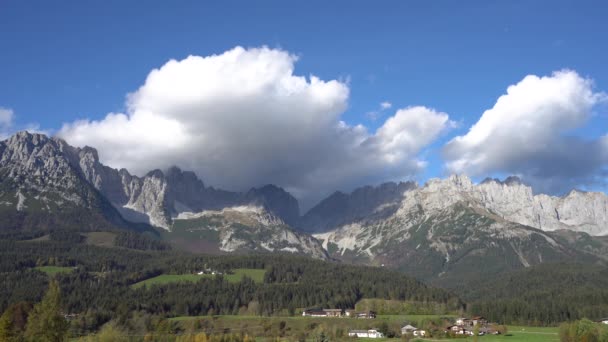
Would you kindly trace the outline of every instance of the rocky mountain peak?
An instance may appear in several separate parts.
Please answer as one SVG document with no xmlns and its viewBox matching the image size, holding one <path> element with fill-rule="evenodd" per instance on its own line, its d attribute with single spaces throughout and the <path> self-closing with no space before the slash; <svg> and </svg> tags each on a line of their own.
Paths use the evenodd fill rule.
<svg viewBox="0 0 608 342">
<path fill-rule="evenodd" d="M 272 184 L 268 184 L 258 188 L 251 188 L 244 196 L 244 201 L 253 204 L 261 205 L 268 209 L 268 210 L 281 218 L 288 224 L 293 225 L 299 220 L 299 203 L 293 196 L 282 188 Z"/>
<path fill-rule="evenodd" d="M 26 219 L 21 226 L 28 226 L 28 215 L 35 217 L 45 214 L 50 228 L 68 226 L 81 219 L 80 215 L 70 216 L 70 212 L 90 215 L 82 224 L 82 228 L 129 226 L 110 204 L 106 198 L 100 194 L 93 183 L 88 180 L 86 172 L 93 163 L 80 162 L 80 150 L 72 147 L 60 138 L 50 138 L 45 135 L 23 131 L 15 134 L 1 143 L 0 159 L 1 183 L 0 197 L 6 199 L 1 202 L 9 206 L 16 202 L 17 211 L 21 211 L 25 214 L 11 220 L 11 213 L 7 212 L 5 216 L 13 223 Z M 63 215 L 62 221 L 52 222 Z M 40 228 L 44 228 L 45 222 L 40 222 Z"/>
<path fill-rule="evenodd" d="M 508 176 L 503 182 L 504 184 L 511 185 L 522 185 L 524 184 L 520 178 L 516 176 Z"/>
<path fill-rule="evenodd" d="M 184 171 L 180 169 L 180 168 L 176 166 L 171 166 L 166 172 L 166 178 L 168 182 L 175 185 L 179 184 L 181 185 L 192 186 L 197 189 L 204 189 L 204 183 L 198 178 L 194 172 L 190 171 Z"/>
<path fill-rule="evenodd" d="M 363 220 L 375 219 L 388 216 L 396 211 L 405 194 L 409 191 L 417 188 L 416 182 L 387 182 L 375 187 L 373 186 L 366 186 L 355 189 L 349 195 L 341 192 L 335 192 L 317 205 L 309 210 L 302 218 L 299 225 L 304 231 L 320 232 L 329 230 L 333 227 Z"/>
<path fill-rule="evenodd" d="M 165 177 L 165 176 L 162 170 L 158 169 L 156 169 L 149 171 L 145 176 L 144 178 L 153 178 L 164 179 Z"/>
<path fill-rule="evenodd" d="M 80 158 L 88 158 L 94 163 L 98 163 L 99 161 L 99 157 L 97 149 L 96 149 L 92 147 L 86 146 L 80 149 L 79 150 Z"/>
</svg>

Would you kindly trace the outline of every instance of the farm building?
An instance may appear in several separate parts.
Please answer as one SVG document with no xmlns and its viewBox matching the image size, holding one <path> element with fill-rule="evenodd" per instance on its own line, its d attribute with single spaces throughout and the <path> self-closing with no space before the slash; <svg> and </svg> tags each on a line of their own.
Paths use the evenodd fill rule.
<svg viewBox="0 0 608 342">
<path fill-rule="evenodd" d="M 426 331 L 424 330 L 419 329 L 413 326 L 408 324 L 401 328 L 401 334 L 404 335 L 410 334 L 411 335 L 418 337 L 422 337 L 426 336 Z"/>
<path fill-rule="evenodd" d="M 368 330 L 352 330 L 348 332 L 349 337 L 372 338 L 382 338 L 385 336 L 380 332 L 376 330 L 378 329 L 370 329 Z"/>
</svg>

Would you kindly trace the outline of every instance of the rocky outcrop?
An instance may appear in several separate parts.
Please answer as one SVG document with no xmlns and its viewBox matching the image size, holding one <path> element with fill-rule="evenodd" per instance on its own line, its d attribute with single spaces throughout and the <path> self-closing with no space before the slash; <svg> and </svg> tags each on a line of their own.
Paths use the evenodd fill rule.
<svg viewBox="0 0 608 342">
<path fill-rule="evenodd" d="M 78 228 L 83 230 L 92 229 L 108 229 L 125 228 L 130 226 L 102 194 L 90 183 L 85 178 L 78 165 L 81 150 L 70 146 L 60 139 L 50 138 L 44 135 L 20 132 L 0 143 L 0 205 L 3 209 L 2 227 L 25 230 L 34 229 Z"/>
<path fill-rule="evenodd" d="M 603 193 L 573 190 L 565 196 L 561 197 L 550 196 L 543 194 L 533 195 L 532 189 L 520 182 L 506 183 L 492 181 L 483 183 L 473 188 L 472 194 L 484 207 L 496 213 L 504 219 L 548 231 L 566 229 L 584 232 L 594 235 L 608 235 L 608 196 Z"/>
<path fill-rule="evenodd" d="M 401 182 L 399 183 L 389 182 L 376 187 L 368 186 L 359 188 L 348 194 L 340 192 L 336 192 L 329 196 L 307 212 L 302 218 L 298 225 L 303 231 L 314 232 L 318 233 L 330 230 L 333 228 L 347 224 L 363 221 L 372 221 L 388 217 L 393 214 L 399 208 L 400 204 L 403 199 L 406 192 L 418 188 L 415 182 Z"/>
<path fill-rule="evenodd" d="M 251 204 L 260 205 L 286 222 L 291 223 L 295 222 L 299 215 L 299 207 L 296 199 L 281 188 L 271 185 L 260 188 L 253 188 L 245 193 L 231 192 L 208 187 L 191 171 L 183 171 L 177 167 L 171 167 L 165 172 L 158 170 L 154 170 L 142 177 L 131 175 L 126 169 L 116 170 L 100 164 L 96 150 L 88 147 L 78 150 L 79 165 L 87 180 L 92 184 L 111 201 L 126 219 L 137 222 L 145 222 L 155 226 L 170 229 L 173 218 L 184 212 L 201 212 L 205 210 L 218 210 L 224 208 Z"/>
<path fill-rule="evenodd" d="M 197 213 L 181 213 L 174 221 L 172 228 L 172 234 L 167 237 L 176 245 L 183 246 L 183 249 L 189 249 L 193 246 L 200 251 L 201 245 L 208 252 L 218 251 L 225 252 L 276 252 L 301 254 L 323 259 L 327 259 L 327 254 L 319 242 L 309 235 L 298 232 L 289 227 L 283 220 L 269 212 L 260 206 L 252 205 L 229 207 L 218 210 L 207 210 Z M 203 242 L 200 237 L 204 237 Z"/>
<path fill-rule="evenodd" d="M 4 211 L 0 218 L 1 227 L 18 230 L 25 227 L 33 229 L 45 228 L 102 229 L 131 228 L 152 229 L 147 225 L 132 224 L 142 222 L 169 230 L 174 228 L 180 231 L 176 234 L 166 233 L 167 240 L 178 240 L 185 235 L 190 242 L 197 241 L 207 245 L 217 243 L 217 250 L 223 252 L 285 252 L 309 255 L 319 258 L 326 258 L 326 253 L 317 240 L 308 235 L 293 230 L 287 223 L 295 223 L 299 217 L 299 209 L 297 200 L 281 188 L 271 185 L 255 188 L 243 193 L 219 190 L 206 186 L 193 172 L 183 171 L 174 166 L 165 171 L 154 170 L 141 177 L 132 175 L 125 169 L 117 170 L 101 164 L 96 150 L 90 147 L 76 148 L 57 138 L 50 138 L 44 135 L 21 132 L 0 143 L 0 209 Z"/>
<path fill-rule="evenodd" d="M 258 188 L 253 188 L 243 195 L 242 203 L 257 205 L 266 208 L 275 215 L 279 217 L 286 223 L 293 226 L 298 222 L 300 215 L 298 201 L 290 194 L 283 189 L 274 185 L 268 185 Z"/>
<path fill-rule="evenodd" d="M 402 183 L 402 188 L 388 196 L 374 196 L 374 194 L 386 194 L 382 187 L 376 188 L 366 187 L 357 190 L 350 195 L 336 193 L 321 202 L 304 216 L 303 228 L 318 232 L 332 230 L 346 224 L 379 221 L 391 215 L 376 216 L 377 208 L 388 203 L 394 210 L 391 214 L 403 215 L 420 207 L 428 211 L 440 210 L 462 201 L 467 201 L 496 215 L 504 220 L 548 231 L 566 229 L 583 232 L 593 235 L 608 235 L 608 196 L 603 193 L 573 190 L 567 196 L 559 197 L 542 194 L 535 195 L 530 187 L 521 182 L 517 177 L 510 177 L 503 181 L 488 178 L 476 186 L 467 176 L 453 175 L 445 179 L 432 179 L 418 189 L 413 183 Z M 356 196 L 356 192 L 364 192 L 361 196 Z M 366 200 L 353 199 L 359 197 Z M 360 202 L 362 205 L 351 204 Z"/>
<path fill-rule="evenodd" d="M 533 194 L 530 188 L 513 177 L 503 182 L 491 180 L 475 185 L 468 177 L 453 175 L 446 179 L 431 179 L 424 186 L 404 192 L 396 210 L 391 215 L 380 217 L 369 216 L 339 224 L 328 231 L 314 234 L 333 257 L 347 261 L 386 265 L 401 269 L 422 278 L 435 281 L 450 281 L 465 276 L 471 276 L 478 272 L 491 273 L 548 262 L 575 260 L 583 262 L 598 262 L 605 259 L 604 249 L 589 248 L 598 244 L 592 242 L 593 238 L 585 233 L 588 238 L 578 238 L 574 243 L 551 232 L 565 227 L 571 231 L 586 231 L 591 234 L 606 234 L 606 195 L 598 193 L 586 193 L 575 191 L 562 198 Z"/>
</svg>

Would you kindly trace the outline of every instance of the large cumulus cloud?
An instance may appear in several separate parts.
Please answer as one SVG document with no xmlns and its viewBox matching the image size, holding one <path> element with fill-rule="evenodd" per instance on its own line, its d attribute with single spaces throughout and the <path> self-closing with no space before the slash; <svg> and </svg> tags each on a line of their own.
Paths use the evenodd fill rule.
<svg viewBox="0 0 608 342">
<path fill-rule="evenodd" d="M 553 193 L 563 192 L 577 186 L 596 185 L 605 181 L 608 158 L 608 137 L 592 138 L 584 138 L 573 131 L 585 126 L 593 114 L 593 109 L 606 98 L 605 94 L 594 91 L 592 80 L 579 76 L 575 71 L 563 70 L 544 77 L 530 75 L 507 89 L 507 93 L 499 98 L 493 108 L 485 111 L 477 123 L 472 126 L 466 135 L 454 137 L 444 148 L 443 153 L 447 161 L 447 168 L 453 172 L 484 176 L 495 172 L 519 175 L 532 184 L 537 191 Z"/>
<path fill-rule="evenodd" d="M 297 57 L 285 51 L 263 47 L 247 49 L 237 47 L 220 55 L 206 56 L 191 56 L 180 61 L 172 60 L 149 74 L 143 86 L 128 96 L 126 113 L 111 113 L 101 120 L 82 120 L 64 125 L 58 134 L 72 144 L 94 146 L 99 150 L 102 161 L 114 167 L 124 167 L 140 175 L 154 168 L 165 168 L 174 165 L 195 171 L 208 184 L 225 188 L 239 190 L 266 183 L 273 183 L 283 186 L 306 200 L 316 199 L 320 195 L 338 188 L 348 188 L 362 183 L 412 176 L 426 165 L 416 155 L 435 139 L 449 123 L 448 115 L 425 107 L 411 107 L 398 110 L 375 133 L 360 125 L 348 125 L 340 119 L 348 105 L 349 89 L 346 83 L 336 80 L 324 81 L 314 76 L 304 77 L 293 74 Z"/>
</svg>

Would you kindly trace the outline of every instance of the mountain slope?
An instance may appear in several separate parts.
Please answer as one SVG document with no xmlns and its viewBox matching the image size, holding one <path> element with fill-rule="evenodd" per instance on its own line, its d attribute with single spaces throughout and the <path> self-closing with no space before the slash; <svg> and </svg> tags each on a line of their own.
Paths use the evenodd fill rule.
<svg viewBox="0 0 608 342">
<path fill-rule="evenodd" d="M 498 214 L 504 219 L 547 231 L 566 229 L 584 232 L 593 235 L 608 235 L 608 197 L 604 193 L 573 190 L 565 196 L 559 197 L 542 194 L 534 195 L 530 186 L 521 183 L 517 178 L 512 177 L 505 182 L 494 180 L 487 180 L 476 186 L 471 184 L 470 180 L 463 178 L 462 190 L 466 191 L 486 208 Z"/>
<path fill-rule="evenodd" d="M 471 277 L 464 283 L 451 289 L 459 295 L 469 303 L 469 310 L 493 320 L 513 324 L 549 324 L 578 319 L 585 317 L 592 319 L 599 319 L 604 317 L 608 307 L 606 300 L 608 296 L 608 269 L 604 266 L 575 263 L 547 263 L 524 269 L 508 272 L 504 272 L 494 277 Z"/>
<path fill-rule="evenodd" d="M 268 185 L 259 189 L 255 188 L 246 193 L 231 192 L 208 187 L 192 172 L 183 171 L 176 167 L 171 168 L 165 172 L 158 170 L 151 171 L 142 177 L 133 176 L 125 169 L 115 170 L 100 163 L 96 150 L 92 148 L 85 148 L 79 155 L 79 165 L 87 180 L 92 184 L 110 200 L 114 206 L 120 210 L 124 217 L 132 221 L 145 222 L 158 227 L 169 229 L 172 223 L 172 219 L 183 212 L 201 212 L 205 210 L 219 210 L 223 208 L 253 204 L 262 206 L 267 210 L 280 217 L 287 222 L 291 222 L 299 216 L 299 207 L 296 199 L 282 189 L 272 185 Z"/>
<path fill-rule="evenodd" d="M 154 170 L 142 177 L 132 175 L 125 169 L 117 170 L 101 164 L 96 150 L 90 147 L 74 148 L 61 139 L 21 132 L 0 144 L 0 222 L 3 236 L 21 234 L 25 232 L 68 228 L 72 230 L 113 230 L 121 228 L 134 228 L 154 231 L 148 224 L 168 230 L 164 237 L 190 250 L 198 252 L 241 252 L 274 251 L 304 254 L 322 258 L 328 257 L 317 240 L 290 228 L 287 222 L 295 222 L 299 216 L 298 201 L 281 188 L 271 185 L 252 189 L 244 193 L 224 191 L 205 186 L 192 172 L 185 172 L 175 167 L 166 171 Z"/>
<path fill-rule="evenodd" d="M 305 231 L 314 232 L 321 232 L 330 230 L 334 227 L 362 220 L 371 220 L 392 215 L 397 210 L 405 192 L 416 188 L 416 184 L 412 182 L 400 183 L 395 183 L 389 182 L 376 187 L 367 186 L 359 188 L 348 194 L 340 192 L 336 192 L 321 202 L 306 213 L 297 225 Z"/>
<path fill-rule="evenodd" d="M 424 192 L 435 191 L 445 191 L 439 195 L 432 198 L 434 202 L 427 204 L 437 207 L 446 207 L 451 202 L 450 197 L 472 200 L 482 207 L 508 221 L 548 231 L 565 229 L 583 232 L 593 235 L 608 235 L 608 196 L 604 193 L 573 190 L 565 196 L 559 197 L 542 194 L 534 195 L 531 188 L 523 183 L 516 177 L 510 177 L 503 181 L 488 178 L 475 186 L 467 176 L 452 175 L 446 180 L 432 179 L 420 189 L 413 183 L 401 183 L 396 187 L 392 182 L 377 188 L 367 187 L 359 188 L 350 194 L 336 193 L 324 200 L 305 214 L 300 224 L 302 230 L 317 232 L 332 230 L 344 224 L 373 219 L 374 211 L 384 205 L 394 209 L 399 207 L 409 191 L 416 190 Z"/>
<path fill-rule="evenodd" d="M 78 230 L 91 230 L 129 228 L 145 229 L 145 227 L 134 225 L 125 220 L 103 195 L 84 179 L 77 166 L 79 150 L 68 145 L 62 140 L 25 132 L 21 132 L 0 143 L 0 224 L 5 234 L 38 230 L 47 230 L 63 228 Z"/>
<path fill-rule="evenodd" d="M 173 220 L 170 233 L 165 234 L 166 238 L 184 249 L 195 251 L 216 252 L 284 252 L 307 255 L 317 258 L 326 259 L 327 254 L 318 241 L 309 235 L 300 233 L 292 229 L 283 221 L 260 206 L 253 206 L 228 207 L 220 210 L 208 210 L 197 213 L 182 213 Z"/>
<path fill-rule="evenodd" d="M 556 238 L 552 233 L 510 221 L 487 208 L 487 201 L 481 201 L 469 179 L 465 177 L 453 176 L 445 180 L 431 180 L 425 186 L 405 192 L 397 210 L 388 217 L 366 218 L 336 227 L 330 231 L 313 235 L 321 240 L 331 256 L 353 262 L 360 262 L 395 267 L 421 278 L 440 284 L 447 284 L 460 281 L 476 274 L 495 274 L 508 270 L 527 267 L 545 262 L 576 260 L 587 263 L 601 262 L 601 258 L 589 250 L 584 250 L 562 238 Z"/>
</svg>

